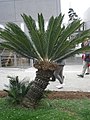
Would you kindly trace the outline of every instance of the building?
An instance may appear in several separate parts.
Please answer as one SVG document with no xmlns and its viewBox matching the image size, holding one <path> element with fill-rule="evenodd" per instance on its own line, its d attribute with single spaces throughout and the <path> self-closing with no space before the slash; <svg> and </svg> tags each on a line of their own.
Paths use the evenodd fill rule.
<svg viewBox="0 0 90 120">
<path fill-rule="evenodd" d="M 83 18 L 85 22 L 85 29 L 90 29 L 90 7 L 85 11 L 84 16 L 84 18 Z"/>
</svg>

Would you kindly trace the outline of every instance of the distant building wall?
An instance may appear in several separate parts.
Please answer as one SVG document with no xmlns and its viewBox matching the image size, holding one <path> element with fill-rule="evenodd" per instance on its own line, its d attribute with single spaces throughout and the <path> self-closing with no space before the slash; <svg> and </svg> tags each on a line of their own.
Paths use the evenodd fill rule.
<svg viewBox="0 0 90 120">
<path fill-rule="evenodd" d="M 84 15 L 84 19 L 85 25 L 85 29 L 90 29 L 90 7 L 85 11 Z"/>
<path fill-rule="evenodd" d="M 37 13 L 43 13 L 45 20 L 45 21 L 49 21 L 48 20 L 52 15 L 55 16 L 59 15 L 61 11 L 60 2 L 60 0 L 0 0 L 0 27 L 3 27 L 1 26 L 6 24 L 5 23 L 10 21 L 19 24 L 24 21 L 22 21 L 22 18 L 20 14 L 26 13 L 27 15 L 31 15 L 37 22 Z"/>
</svg>

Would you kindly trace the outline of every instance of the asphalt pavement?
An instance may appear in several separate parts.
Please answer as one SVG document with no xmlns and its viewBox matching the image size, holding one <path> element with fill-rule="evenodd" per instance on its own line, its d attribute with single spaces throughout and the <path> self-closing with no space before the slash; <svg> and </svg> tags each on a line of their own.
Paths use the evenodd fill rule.
<svg viewBox="0 0 90 120">
<path fill-rule="evenodd" d="M 73 64 L 75 65 L 67 64 L 69 65 L 65 65 L 64 70 L 64 77 L 65 77 L 64 81 L 64 85 L 62 89 L 58 89 L 56 86 L 60 84 L 58 80 L 57 80 L 54 82 L 50 82 L 50 83 L 47 88 L 47 90 L 62 91 L 79 91 L 90 92 L 90 75 L 85 75 L 84 78 L 81 78 L 76 75 L 79 74 L 80 74 L 82 69 L 82 65 L 80 64 L 81 65 L 77 64 L 79 65 Z M 0 90 L 6 89 L 5 88 L 5 84 L 8 85 L 9 85 L 9 78 L 8 80 L 7 76 L 11 76 L 16 77 L 14 76 L 19 76 L 19 79 L 22 80 L 24 79 L 27 80 L 31 81 L 34 80 L 36 73 L 35 75 L 36 69 L 34 68 L 33 67 L 24 69 L 25 68 L 5 68 L 1 67 L 0 70 Z"/>
</svg>

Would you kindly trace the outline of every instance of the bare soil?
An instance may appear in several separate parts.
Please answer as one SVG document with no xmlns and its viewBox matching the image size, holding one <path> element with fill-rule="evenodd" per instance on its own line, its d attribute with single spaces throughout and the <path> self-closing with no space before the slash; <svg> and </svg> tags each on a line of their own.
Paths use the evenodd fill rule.
<svg viewBox="0 0 90 120">
<path fill-rule="evenodd" d="M 0 98 L 8 96 L 7 92 L 3 91 L 0 91 Z"/>
<path fill-rule="evenodd" d="M 90 100 L 90 92 L 83 92 L 75 91 L 77 92 L 73 91 L 53 91 L 47 94 L 47 95 L 49 99 L 78 99 L 89 98 Z"/>
<path fill-rule="evenodd" d="M 90 100 L 90 92 L 83 92 L 75 91 L 77 92 L 73 91 L 50 91 L 46 92 L 46 94 L 47 98 L 52 99 L 78 99 L 89 98 Z M 9 95 L 4 91 L 0 91 L 0 97 L 5 97 Z"/>
</svg>

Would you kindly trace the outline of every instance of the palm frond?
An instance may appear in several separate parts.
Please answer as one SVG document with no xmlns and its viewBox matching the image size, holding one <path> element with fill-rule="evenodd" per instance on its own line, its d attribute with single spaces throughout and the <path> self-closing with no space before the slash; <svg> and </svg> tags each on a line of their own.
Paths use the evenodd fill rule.
<svg viewBox="0 0 90 120">
<path fill-rule="evenodd" d="M 25 57 L 30 59 L 33 58 L 39 59 L 37 55 L 36 55 L 31 52 L 28 54 L 29 53 L 24 53 L 26 52 L 22 50 L 24 49 L 21 50 L 17 47 L 16 46 L 12 46 L 11 44 L 7 42 L 2 42 L 4 43 L 0 43 L 0 48 L 7 48 L 14 51 L 15 52 Z"/>
<path fill-rule="evenodd" d="M 36 51 L 32 42 L 28 36 L 20 29 L 20 27 L 13 23 L 8 23 L 6 28 L 3 30 L 1 28 L 0 33 L 0 38 L 4 39 L 2 40 L 6 40 L 9 42 L 7 43 L 5 42 L 4 44 L 4 42 L 0 45 L 3 45 L 3 43 L 5 47 L 5 44 L 7 44 L 9 45 L 9 49 L 11 45 L 11 48 L 17 48 L 18 51 L 16 52 L 20 51 L 28 55 L 30 59 L 30 56 L 32 59 L 33 55 L 36 59 L 38 55 L 38 58 L 40 58 L 38 52 L 37 54 L 37 49 Z"/>
<path fill-rule="evenodd" d="M 26 16 L 28 15 L 24 14 L 22 16 L 25 23 L 29 31 L 29 34 L 31 38 L 32 44 L 34 45 L 34 49 L 35 49 L 40 57 L 41 60 L 43 60 L 43 56 L 44 56 L 42 49 L 41 41 L 40 40 L 39 33 L 36 26 L 35 22 L 32 18 L 31 16 Z"/>
<path fill-rule="evenodd" d="M 50 18 L 46 33 L 47 47 L 47 53 L 46 53 L 48 57 L 49 58 L 50 58 L 55 45 L 58 39 L 58 38 L 60 35 L 62 31 L 62 27 L 61 27 L 64 16 L 64 14 L 62 17 L 61 13 L 58 17 L 54 18 L 53 16 Z"/>
<path fill-rule="evenodd" d="M 63 42 L 63 44 L 61 48 L 60 47 L 60 52 L 58 52 L 56 56 L 56 53 L 55 56 L 52 58 L 56 59 L 63 55 L 63 54 L 67 54 L 68 51 L 70 51 L 76 47 L 77 44 L 78 46 L 78 44 L 83 42 L 85 39 L 86 38 L 90 38 L 90 30 L 85 30 L 87 31 L 83 31 L 79 36 L 75 37 L 76 38 L 71 41 L 67 41 Z"/>
<path fill-rule="evenodd" d="M 38 18 L 39 30 L 42 34 L 43 33 L 45 32 L 44 23 L 44 19 L 42 14 L 38 14 Z"/>
<path fill-rule="evenodd" d="M 70 57 L 76 54 L 82 53 L 82 51 L 90 51 L 90 46 L 86 46 L 86 47 L 75 49 L 73 49 L 65 54 L 64 56 L 64 54 L 60 57 L 59 58 L 54 60 L 55 61 L 61 60 L 61 61 Z"/>
<path fill-rule="evenodd" d="M 76 31 L 82 24 L 80 24 L 80 20 L 77 20 L 73 22 L 66 27 L 66 29 L 63 29 L 62 33 L 61 33 L 59 38 L 58 39 L 56 46 L 54 49 L 55 52 L 53 53 L 51 59 L 55 58 L 54 57 L 54 56 L 58 56 L 59 52 L 60 54 L 61 52 L 65 46 L 66 45 L 67 47 L 67 41 L 68 37 Z M 69 46 L 69 45 L 68 44 L 68 46 Z M 55 50 L 55 48 L 56 48 L 56 49 Z"/>
</svg>

